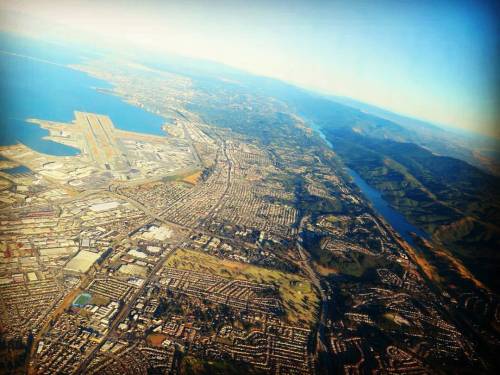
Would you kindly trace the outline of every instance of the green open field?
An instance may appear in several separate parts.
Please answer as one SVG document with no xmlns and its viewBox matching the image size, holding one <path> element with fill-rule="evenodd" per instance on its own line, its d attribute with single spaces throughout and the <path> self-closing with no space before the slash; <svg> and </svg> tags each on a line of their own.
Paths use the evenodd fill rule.
<svg viewBox="0 0 500 375">
<path fill-rule="evenodd" d="M 166 265 L 173 268 L 205 272 L 227 278 L 234 279 L 246 280 L 258 283 L 271 283 L 277 286 L 286 314 L 286 318 L 291 323 L 301 322 L 311 324 L 313 323 L 319 304 L 319 300 L 311 282 L 303 276 L 265 268 L 243 263 L 235 262 L 218 258 L 192 250 L 178 249 L 168 260 Z"/>
<path fill-rule="evenodd" d="M 89 302 L 92 297 L 90 294 L 86 293 L 82 293 L 73 301 L 73 305 L 76 306 L 83 306 L 89 303 Z"/>
<path fill-rule="evenodd" d="M 182 358 L 180 366 L 180 375 L 197 375 L 201 374 L 220 375 L 236 375 L 243 374 L 256 375 L 265 374 L 265 371 L 252 367 L 249 364 L 227 360 L 221 361 L 209 361 L 193 357 L 195 356 L 187 356 Z"/>
</svg>

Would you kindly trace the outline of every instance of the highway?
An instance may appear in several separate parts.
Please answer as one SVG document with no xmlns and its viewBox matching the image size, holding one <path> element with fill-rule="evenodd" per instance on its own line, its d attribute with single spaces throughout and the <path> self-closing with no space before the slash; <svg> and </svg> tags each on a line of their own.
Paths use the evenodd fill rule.
<svg viewBox="0 0 500 375">
<path fill-rule="evenodd" d="M 308 253 L 304 248 L 302 244 L 303 242 L 302 233 L 305 223 L 309 218 L 309 216 L 304 216 L 301 220 L 299 225 L 296 245 L 300 259 L 299 265 L 304 272 L 308 275 L 313 284 L 319 292 L 321 301 L 319 314 L 318 327 L 316 337 L 315 353 L 317 359 L 320 352 L 327 353 L 329 350 L 326 344 L 325 330 L 327 326 L 328 308 L 329 302 L 329 298 L 333 294 L 328 285 L 324 287 L 321 283 L 320 278 L 312 267 L 311 264 L 311 259 Z M 327 373 L 332 373 L 333 369 L 331 363 L 325 363 L 322 369 L 327 371 Z"/>
<path fill-rule="evenodd" d="M 142 285 L 133 295 L 131 299 L 124 305 L 115 317 L 109 328 L 107 334 L 102 337 L 100 343 L 83 359 L 75 374 L 85 374 L 88 366 L 99 350 L 109 337 L 112 337 L 119 324 L 129 313 L 134 306 L 137 299 L 141 296 L 145 289 L 152 280 L 168 258 L 176 251 L 174 250 L 169 250 L 168 253 L 162 255 L 151 272 Z"/>
</svg>

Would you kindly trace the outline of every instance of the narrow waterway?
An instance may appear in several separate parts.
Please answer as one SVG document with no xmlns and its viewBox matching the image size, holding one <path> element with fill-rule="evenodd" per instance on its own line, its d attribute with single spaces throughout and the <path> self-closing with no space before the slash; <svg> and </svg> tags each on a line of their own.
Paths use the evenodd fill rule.
<svg viewBox="0 0 500 375">
<path fill-rule="evenodd" d="M 408 222 L 406 218 L 389 204 L 382 196 L 378 190 L 371 186 L 355 171 L 347 167 L 346 170 L 353 180 L 355 184 L 359 187 L 365 197 L 366 197 L 373 207 L 399 234 L 403 238 L 411 245 L 415 245 L 414 241 L 410 233 L 414 233 L 423 238 L 430 238 L 427 234 L 419 228 Z M 319 127 L 312 126 L 331 148 L 333 147 Z"/>
<path fill-rule="evenodd" d="M 391 206 L 389 204 L 382 196 L 380 192 L 365 182 L 359 174 L 350 168 L 346 168 L 347 171 L 364 195 L 371 203 L 377 212 L 384 217 L 387 222 L 410 244 L 414 247 L 414 242 L 412 236 L 410 235 L 411 231 L 421 237 L 428 238 L 427 234 L 417 227 L 408 222 L 405 217 Z"/>
</svg>

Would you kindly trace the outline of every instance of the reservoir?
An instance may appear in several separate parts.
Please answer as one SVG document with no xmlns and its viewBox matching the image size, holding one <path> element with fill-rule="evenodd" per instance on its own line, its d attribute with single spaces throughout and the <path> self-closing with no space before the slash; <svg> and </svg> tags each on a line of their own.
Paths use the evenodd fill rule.
<svg viewBox="0 0 500 375">
<path fill-rule="evenodd" d="M 11 145 L 20 142 L 42 153 L 63 156 L 75 155 L 79 153 L 78 149 L 43 139 L 49 132 L 24 120 L 34 118 L 68 123 L 74 120 L 73 111 L 91 112 L 108 115 L 117 128 L 130 131 L 159 135 L 166 135 L 161 126 L 166 122 L 163 118 L 126 103 L 118 97 L 100 92 L 96 88 L 112 89 L 109 83 L 93 78 L 84 73 L 67 67 L 66 65 L 81 63 L 83 59 L 77 55 L 71 56 L 55 53 L 56 47 L 52 48 L 49 57 L 34 43 L 25 41 L 22 50 L 18 40 L 11 41 L 8 36 L 3 35 L 0 39 L 0 145 Z"/>
<path fill-rule="evenodd" d="M 97 113 L 109 116 L 116 127 L 124 130 L 157 135 L 165 135 L 161 127 L 167 121 L 163 118 L 126 103 L 118 97 L 100 92 L 96 88 L 112 89 L 109 83 L 91 77 L 84 73 L 67 67 L 66 65 L 82 63 L 83 59 L 76 52 L 71 54 L 54 46 L 42 46 L 34 42 L 13 38 L 0 32 L 0 145 L 10 145 L 20 142 L 39 152 L 62 156 L 79 154 L 79 150 L 65 145 L 43 139 L 49 132 L 24 120 L 33 118 L 70 123 L 74 119 L 73 112 L 77 111 Z M 413 232 L 422 237 L 428 237 L 424 232 L 408 222 L 406 218 L 388 204 L 377 190 L 367 184 L 355 171 L 348 169 L 349 174 L 371 204 L 402 237 L 412 245 L 413 241 L 409 233 Z M 312 123 L 312 127 L 332 147 L 319 127 Z M 10 173 L 24 173 L 24 169 L 12 169 Z"/>
<path fill-rule="evenodd" d="M 345 168 L 355 183 L 360 189 L 364 195 L 370 202 L 377 212 L 384 217 L 387 222 L 410 244 L 414 247 L 414 241 L 410 234 L 412 232 L 423 238 L 428 238 L 428 235 L 420 229 L 408 222 L 404 216 L 389 205 L 389 203 L 382 197 L 380 192 L 366 183 L 358 173 L 351 169 Z"/>
<path fill-rule="evenodd" d="M 421 237 L 428 239 L 429 237 L 425 232 L 407 221 L 405 217 L 391 206 L 382 196 L 380 192 L 365 182 L 363 178 L 356 172 L 350 168 L 346 168 L 346 170 L 363 194 L 368 200 L 376 211 L 397 231 L 399 235 L 407 241 L 410 245 L 415 246 L 414 241 L 410 233 L 414 233 Z M 332 148 L 332 144 L 328 141 L 326 137 L 319 127 L 312 124 L 312 128 L 317 131 L 321 138 Z"/>
</svg>

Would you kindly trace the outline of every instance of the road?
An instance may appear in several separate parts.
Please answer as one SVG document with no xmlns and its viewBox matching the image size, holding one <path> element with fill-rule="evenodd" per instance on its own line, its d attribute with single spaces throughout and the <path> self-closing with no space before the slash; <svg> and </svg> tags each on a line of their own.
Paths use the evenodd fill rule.
<svg viewBox="0 0 500 375">
<path fill-rule="evenodd" d="M 328 285 L 323 286 L 317 272 L 311 267 L 311 259 L 308 253 L 304 248 L 302 244 L 303 242 L 302 234 L 305 224 L 309 218 L 309 216 L 304 216 L 301 220 L 298 229 L 298 233 L 296 245 L 300 259 L 299 264 L 301 268 L 309 277 L 313 284 L 317 289 L 320 295 L 321 302 L 320 305 L 318 328 L 316 336 L 316 343 L 315 348 L 317 357 L 322 352 L 327 354 L 328 350 L 326 343 L 325 331 L 327 326 L 329 299 L 333 293 Z M 328 373 L 332 373 L 331 363 L 326 363 L 324 368 Z"/>
<path fill-rule="evenodd" d="M 227 195 L 230 187 L 231 181 L 232 166 L 232 162 L 228 155 L 227 156 L 226 141 L 221 139 L 222 145 L 222 150 L 225 160 L 227 163 L 228 168 L 226 185 L 224 191 L 218 200 L 216 204 L 212 206 L 205 216 L 204 220 L 202 222 L 199 226 L 203 224 L 212 217 L 213 213 L 217 211 L 221 205 L 224 199 Z"/>
<path fill-rule="evenodd" d="M 58 308 L 54 308 L 61 300 L 56 300 L 44 319 L 45 323 L 46 322 L 35 337 L 31 350 L 29 358 L 34 358 L 35 347 L 36 348 L 44 333 L 47 329 L 50 321 L 57 318 L 72 302 L 78 292 L 84 289 L 89 280 L 89 276 L 84 275 L 77 288 L 73 289 L 69 294 L 63 297 L 63 301 Z M 144 283 L 142 287 L 138 289 L 127 306 L 124 306 L 117 316 L 104 339 L 101 342 L 81 364 L 79 368 L 80 373 L 84 373 L 85 368 L 91 360 L 90 356 L 94 354 L 102 345 L 111 332 L 113 332 L 117 325 L 130 310 L 131 306 L 133 306 L 135 301 L 141 294 L 147 284 L 160 268 L 163 264 L 174 251 L 172 250 L 160 258 L 154 269 Z M 158 216 L 142 204 L 121 194 L 111 191 L 95 189 L 82 192 L 77 195 L 58 202 L 59 204 L 84 198 L 96 194 L 104 194 L 113 196 L 120 199 L 125 200 L 148 215 L 150 221 L 157 220 L 161 222 L 166 222 L 162 218 Z M 113 241 L 113 245 L 117 244 L 124 238 L 129 236 L 141 227 L 145 225 L 148 221 L 139 223 L 129 232 L 119 236 Z M 29 368 L 28 372 L 32 373 L 33 368 Z"/>
<path fill-rule="evenodd" d="M 129 301 L 123 306 L 114 319 L 106 335 L 103 336 L 100 342 L 82 361 L 79 367 L 75 373 L 78 374 L 85 374 L 88 366 L 95 357 L 96 354 L 109 337 L 113 336 L 120 322 L 129 314 L 130 310 L 134 307 L 137 300 L 143 293 L 145 289 L 156 275 L 156 274 L 161 268 L 165 262 L 176 250 L 171 250 L 167 253 L 162 255 L 149 275 L 145 280 L 141 287 L 137 289 L 137 290 Z"/>
</svg>

